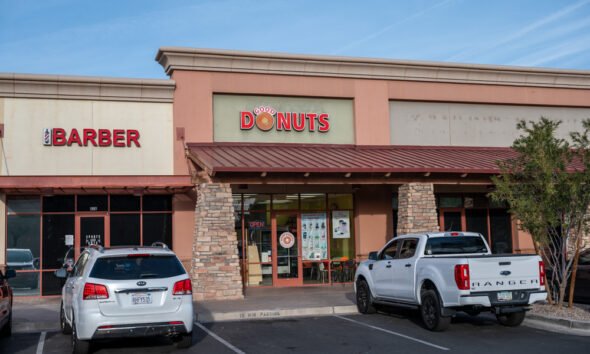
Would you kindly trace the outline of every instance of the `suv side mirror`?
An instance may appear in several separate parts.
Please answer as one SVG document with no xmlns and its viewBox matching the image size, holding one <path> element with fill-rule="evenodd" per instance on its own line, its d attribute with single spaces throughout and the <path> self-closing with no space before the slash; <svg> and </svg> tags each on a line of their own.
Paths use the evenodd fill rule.
<svg viewBox="0 0 590 354">
<path fill-rule="evenodd" d="M 16 277 L 16 271 L 13 269 L 7 269 L 3 277 L 5 279 L 13 278 Z"/>
<path fill-rule="evenodd" d="M 368 258 L 370 260 L 374 260 L 374 261 L 378 260 L 378 253 L 377 251 L 373 251 L 369 253 Z"/>
<path fill-rule="evenodd" d="M 67 270 L 64 268 L 62 268 L 55 271 L 54 274 L 57 278 L 61 278 L 63 279 L 67 278 L 68 274 Z"/>
</svg>

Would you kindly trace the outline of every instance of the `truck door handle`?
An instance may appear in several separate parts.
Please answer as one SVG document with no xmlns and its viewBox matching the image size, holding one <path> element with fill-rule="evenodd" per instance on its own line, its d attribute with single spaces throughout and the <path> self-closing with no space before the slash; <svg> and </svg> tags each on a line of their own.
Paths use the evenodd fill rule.
<svg viewBox="0 0 590 354">
<path fill-rule="evenodd" d="M 411 267 L 411 264 L 405 264 L 405 267 Z"/>
<path fill-rule="evenodd" d="M 386 268 L 391 268 L 392 266 L 393 265 L 390 264 L 386 265 Z"/>
</svg>

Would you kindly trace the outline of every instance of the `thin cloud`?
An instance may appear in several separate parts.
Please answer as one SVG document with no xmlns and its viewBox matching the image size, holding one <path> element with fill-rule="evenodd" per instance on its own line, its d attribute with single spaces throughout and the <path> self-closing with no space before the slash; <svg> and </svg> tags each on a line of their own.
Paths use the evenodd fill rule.
<svg viewBox="0 0 590 354">
<path fill-rule="evenodd" d="M 426 8 L 415 13 L 405 18 L 395 22 L 385 27 L 362 38 L 352 42 L 332 52 L 331 54 L 341 54 L 345 52 L 350 49 L 357 47 L 378 37 L 395 27 L 416 19 L 433 10 L 454 1 L 455 0 L 446 0 Z"/>
<path fill-rule="evenodd" d="M 565 7 L 558 11 L 536 21 L 515 32 L 484 48 L 474 49 L 471 48 L 448 58 L 447 61 L 455 61 L 479 54 L 483 51 L 487 52 L 492 49 L 502 46 L 520 39 L 533 32 L 549 24 L 558 20 L 563 17 L 568 15 L 581 7 L 590 3 L 590 0 L 584 0 L 569 6 Z"/>
<path fill-rule="evenodd" d="M 545 65 L 559 59 L 567 58 L 586 51 L 590 49 L 590 36 L 585 36 L 572 41 L 549 47 L 533 53 L 512 62 L 511 65 L 534 66 L 540 66 Z"/>
</svg>

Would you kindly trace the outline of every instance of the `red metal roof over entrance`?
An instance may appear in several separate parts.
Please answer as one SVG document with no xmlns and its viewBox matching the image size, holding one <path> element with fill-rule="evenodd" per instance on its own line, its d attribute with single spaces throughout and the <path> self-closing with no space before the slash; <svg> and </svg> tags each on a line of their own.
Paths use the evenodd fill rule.
<svg viewBox="0 0 590 354">
<path fill-rule="evenodd" d="M 396 173 L 407 172 L 471 173 L 490 174 L 500 173 L 495 161 L 515 157 L 514 151 L 507 147 L 484 147 L 414 146 L 369 146 L 347 145 L 239 143 L 190 143 L 188 147 L 192 160 L 211 174 L 222 172 L 295 172 L 328 173 L 333 172 L 356 173 L 389 172 Z"/>
</svg>

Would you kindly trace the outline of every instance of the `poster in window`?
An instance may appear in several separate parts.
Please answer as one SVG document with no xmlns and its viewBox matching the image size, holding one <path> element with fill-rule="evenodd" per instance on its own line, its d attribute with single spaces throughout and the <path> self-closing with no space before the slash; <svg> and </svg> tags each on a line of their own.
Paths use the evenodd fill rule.
<svg viewBox="0 0 590 354">
<path fill-rule="evenodd" d="M 307 213 L 301 215 L 302 241 L 302 256 L 303 260 L 316 260 L 327 259 L 327 226 L 326 213 Z"/>
<path fill-rule="evenodd" d="M 350 238 L 350 212 L 347 210 L 333 210 L 332 213 L 332 226 L 333 230 L 332 234 L 334 239 Z"/>
</svg>

